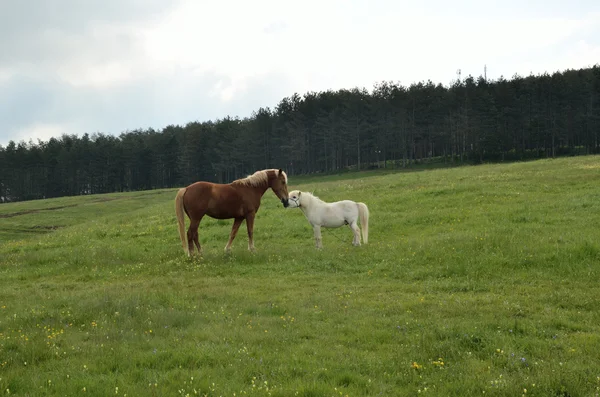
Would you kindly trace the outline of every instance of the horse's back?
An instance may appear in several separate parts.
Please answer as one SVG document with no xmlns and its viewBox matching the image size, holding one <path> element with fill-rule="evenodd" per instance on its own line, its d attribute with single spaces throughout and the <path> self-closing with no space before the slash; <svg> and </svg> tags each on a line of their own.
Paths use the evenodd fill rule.
<svg viewBox="0 0 600 397">
<path fill-rule="evenodd" d="M 190 204 L 199 200 L 206 200 L 213 195 L 213 189 L 215 185 L 214 183 L 201 181 L 190 184 L 186 189 L 186 192 L 184 198 L 184 204 Z"/>
<path fill-rule="evenodd" d="M 207 207 L 212 194 L 212 183 L 208 182 L 200 181 L 191 184 L 187 186 L 183 199 L 184 207 L 190 217 L 195 218 L 197 215 L 199 209 Z"/>
<path fill-rule="evenodd" d="M 326 227 L 339 227 L 349 223 L 358 216 L 358 209 L 356 203 L 350 200 L 344 200 L 330 203 L 324 202 L 314 208 L 314 212 L 308 217 L 311 221 Z"/>
<path fill-rule="evenodd" d="M 223 184 L 215 183 L 204 181 L 198 181 L 188 186 L 186 194 L 195 197 L 193 198 L 208 197 L 219 197 L 238 196 L 237 191 L 229 184 Z"/>
<path fill-rule="evenodd" d="M 346 217 L 349 216 L 358 216 L 358 208 L 357 203 L 351 200 L 342 200 L 335 202 L 329 204 L 329 207 L 336 212 L 341 213 Z"/>
<path fill-rule="evenodd" d="M 345 209 L 351 210 L 355 208 L 357 204 L 357 203 L 351 200 L 342 200 L 337 202 L 337 205 L 341 206 Z"/>
<path fill-rule="evenodd" d="M 221 184 L 203 181 L 199 181 L 188 186 L 184 199 L 184 203 L 187 213 L 193 217 L 197 218 L 205 214 L 216 219 L 225 219 L 243 216 L 245 212 L 245 207 L 240 193 L 233 187 L 229 184 Z"/>
</svg>

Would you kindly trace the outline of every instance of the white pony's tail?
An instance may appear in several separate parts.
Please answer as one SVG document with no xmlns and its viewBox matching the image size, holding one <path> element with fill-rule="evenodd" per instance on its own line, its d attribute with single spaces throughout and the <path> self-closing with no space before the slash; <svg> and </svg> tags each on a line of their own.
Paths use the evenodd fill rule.
<svg viewBox="0 0 600 397">
<path fill-rule="evenodd" d="M 368 243 L 368 235 L 369 227 L 368 229 L 369 215 L 369 211 L 367 206 L 365 203 L 359 202 L 358 205 L 360 221 L 361 226 L 363 243 Z"/>
<path fill-rule="evenodd" d="M 183 197 L 187 189 L 183 188 L 178 191 L 175 201 L 175 206 L 176 214 L 178 222 L 178 227 L 180 238 L 184 252 L 190 255 L 190 253 L 188 248 L 187 239 L 185 231 L 185 225 L 184 210 Z"/>
</svg>

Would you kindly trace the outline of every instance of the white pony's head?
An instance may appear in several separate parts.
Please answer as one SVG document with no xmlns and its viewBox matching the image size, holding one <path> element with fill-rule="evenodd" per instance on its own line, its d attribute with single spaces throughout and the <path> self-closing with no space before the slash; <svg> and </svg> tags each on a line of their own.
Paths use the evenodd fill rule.
<svg viewBox="0 0 600 397">
<path fill-rule="evenodd" d="M 300 205 L 301 191 L 297 190 L 296 190 L 289 192 L 289 207 L 287 208 L 296 208 L 300 207 Z"/>
</svg>

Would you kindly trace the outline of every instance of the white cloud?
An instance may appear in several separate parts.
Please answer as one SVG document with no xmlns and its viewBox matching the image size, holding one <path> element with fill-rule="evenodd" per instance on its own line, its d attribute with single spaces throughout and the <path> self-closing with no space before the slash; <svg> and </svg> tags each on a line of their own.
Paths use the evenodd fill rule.
<svg viewBox="0 0 600 397">
<path fill-rule="evenodd" d="M 5 68 L 0 68 L 0 84 L 7 82 L 7 81 L 13 77 L 14 73 L 15 72 L 11 69 Z"/>
<path fill-rule="evenodd" d="M 226 0 L 220 2 L 193 0 L 144 2 L 137 0 L 108 0 L 104 7 L 74 0 L 58 0 L 67 12 L 63 13 L 34 0 L 12 3 L 19 12 L 4 12 L 0 19 L 0 104 L 10 104 L 10 111 L 0 114 L 0 144 L 17 135 L 22 138 L 47 136 L 53 132 L 82 133 L 88 131 L 119 132 L 130 129 L 239 115 L 243 117 L 262 106 L 274 106 L 284 95 L 356 86 L 370 88 L 374 83 L 384 80 L 400 81 L 404 85 L 427 79 L 448 85 L 460 67 L 463 76 L 482 74 L 485 63 L 491 78 L 583 67 L 594 64 L 600 57 L 600 6 L 590 2 L 585 9 L 561 2 L 527 3 L 511 1 L 488 8 L 475 1 L 414 3 L 380 0 L 308 0 L 298 3 L 269 0 L 242 1 Z M 20 12 L 30 16 L 24 26 L 13 21 Z M 18 105 L 13 105 L 12 96 L 19 97 Z"/>
</svg>

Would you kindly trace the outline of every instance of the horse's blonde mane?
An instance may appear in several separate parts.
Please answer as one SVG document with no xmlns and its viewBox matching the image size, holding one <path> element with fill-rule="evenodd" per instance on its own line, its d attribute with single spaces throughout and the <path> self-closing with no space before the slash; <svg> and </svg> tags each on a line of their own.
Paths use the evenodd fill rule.
<svg viewBox="0 0 600 397">
<path fill-rule="evenodd" d="M 255 173 L 244 178 L 238 179 L 232 182 L 232 184 L 237 184 L 245 186 L 250 186 L 254 187 L 268 184 L 268 172 L 273 171 L 277 175 L 278 169 L 266 169 L 264 170 L 260 170 L 255 172 Z M 287 184 L 287 175 L 283 172 L 286 182 Z"/>
</svg>

